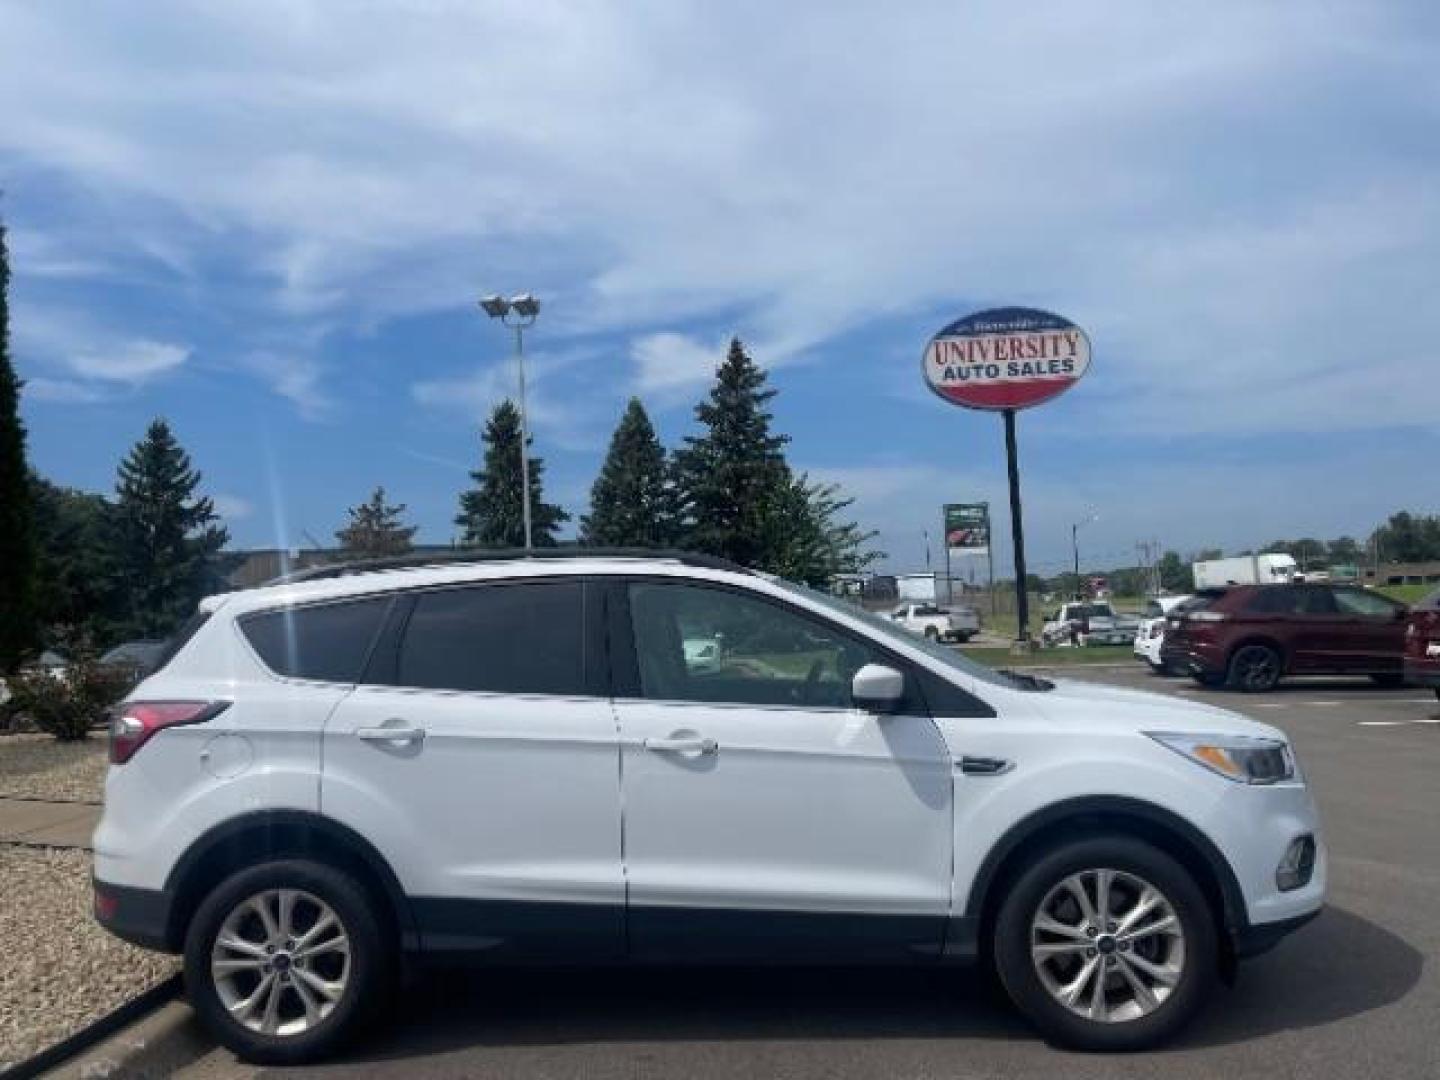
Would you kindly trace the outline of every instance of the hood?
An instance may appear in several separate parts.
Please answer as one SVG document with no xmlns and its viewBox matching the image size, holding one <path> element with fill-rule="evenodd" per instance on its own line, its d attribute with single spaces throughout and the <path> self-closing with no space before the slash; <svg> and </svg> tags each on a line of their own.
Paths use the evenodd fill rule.
<svg viewBox="0 0 1440 1080">
<path fill-rule="evenodd" d="M 1049 719 L 1063 722 L 1068 719 L 1082 720 L 1088 725 L 1138 732 L 1178 732 L 1228 734 L 1288 740 L 1283 732 L 1238 713 L 1196 701 L 1189 701 L 1171 696 L 1069 679 L 1056 679 L 1053 690 L 1034 696 L 1034 702 Z"/>
</svg>

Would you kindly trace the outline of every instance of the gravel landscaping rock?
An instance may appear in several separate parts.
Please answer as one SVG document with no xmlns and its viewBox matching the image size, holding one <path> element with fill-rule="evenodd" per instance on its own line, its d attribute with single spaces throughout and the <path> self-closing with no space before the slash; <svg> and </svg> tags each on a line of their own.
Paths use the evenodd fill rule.
<svg viewBox="0 0 1440 1080">
<path fill-rule="evenodd" d="M 76 742 L 61 742 L 46 734 L 16 734 L 0 736 L 0 796 L 92 802 L 102 802 L 104 778 L 108 762 L 105 737 L 94 737 Z"/>
<path fill-rule="evenodd" d="M 5 895 L 0 905 L 0 1033 L 0 1072 L 94 1021 L 178 969 L 177 958 L 134 948 L 104 931 L 91 916 L 90 855 L 84 851 L 0 846 L 0 887 Z"/>
</svg>

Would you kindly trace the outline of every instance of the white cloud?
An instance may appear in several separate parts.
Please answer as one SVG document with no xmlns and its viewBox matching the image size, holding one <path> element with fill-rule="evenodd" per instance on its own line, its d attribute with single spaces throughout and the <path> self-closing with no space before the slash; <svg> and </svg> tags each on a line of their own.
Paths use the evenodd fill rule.
<svg viewBox="0 0 1440 1080">
<path fill-rule="evenodd" d="M 1436 144 L 1427 140 L 1439 78 L 1422 12 L 1399 5 L 1312 5 L 1301 20 L 1286 5 L 1106 3 L 914 3 L 881 19 L 866 5 L 443 3 L 349 11 L 273 0 L 232 7 L 93 5 L 82 22 L 53 7 L 12 5 L 0 13 L 0 98 L 28 102 L 0 128 L 0 152 L 19 167 L 102 191 L 93 232 L 110 234 L 116 203 L 142 207 L 174 266 L 194 268 L 196 250 L 223 250 L 216 304 L 253 303 L 257 280 L 264 313 L 350 324 L 471 303 L 475 281 L 523 280 L 550 298 L 546 319 L 557 334 L 619 328 L 632 337 L 635 381 L 664 396 L 701 381 L 710 326 L 736 327 L 767 363 L 844 360 L 844 336 L 876 317 L 1008 300 L 1056 306 L 1091 329 L 1116 417 L 1163 406 L 1174 422 L 1246 432 L 1380 426 L 1427 419 L 1423 392 L 1392 401 L 1339 369 L 1362 361 L 1371 387 L 1418 388 L 1407 373 L 1438 358 L 1406 344 L 1428 335 L 1428 283 L 1440 258 Z M 319 376 L 275 375 L 276 389 L 314 413 Z M 94 254 L 81 245 L 65 257 L 81 265 Z"/>
<path fill-rule="evenodd" d="M 71 404 L 89 404 L 105 400 L 106 393 L 97 385 L 70 380 L 41 377 L 26 379 L 22 395 L 40 401 Z"/>
<path fill-rule="evenodd" d="M 635 369 L 635 383 L 637 391 L 643 394 L 651 393 L 664 397 L 687 391 L 714 378 L 717 368 L 724 359 L 728 345 L 723 337 L 710 343 L 705 343 L 685 334 L 670 332 L 660 332 L 640 336 L 631 343 L 631 355 Z"/>
<path fill-rule="evenodd" d="M 321 385 L 325 370 L 319 362 L 310 357 L 289 353 L 259 351 L 247 355 L 239 362 L 242 368 L 266 382 L 274 393 L 290 401 L 302 418 L 314 421 L 326 419 L 334 412 L 335 401 Z"/>
<path fill-rule="evenodd" d="M 602 436 L 590 425 L 588 403 L 580 398 L 567 376 L 576 366 L 594 358 L 595 353 L 587 348 L 566 351 L 526 353 L 526 414 L 531 433 L 543 432 L 547 440 L 567 450 L 593 450 L 602 445 Z M 518 376 L 513 359 L 487 365 L 472 374 L 417 381 L 411 387 L 411 398 L 420 405 L 445 411 L 481 426 L 501 400 L 518 401 Z"/>
<path fill-rule="evenodd" d="M 233 522 L 243 520 L 250 517 L 254 512 L 255 508 L 253 503 L 247 499 L 237 495 L 223 493 L 212 496 L 212 500 L 216 513 L 227 522 Z"/>
<path fill-rule="evenodd" d="M 70 357 L 67 363 L 77 374 L 87 378 L 128 383 L 137 383 L 171 371 L 183 365 L 191 354 L 191 350 L 184 346 L 142 339 L 118 343 L 109 349 L 80 352 Z"/>
</svg>

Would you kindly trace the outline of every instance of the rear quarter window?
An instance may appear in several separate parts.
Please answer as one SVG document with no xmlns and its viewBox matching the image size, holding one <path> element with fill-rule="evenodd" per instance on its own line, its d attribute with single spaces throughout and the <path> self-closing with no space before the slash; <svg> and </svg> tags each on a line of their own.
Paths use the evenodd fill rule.
<svg viewBox="0 0 1440 1080">
<path fill-rule="evenodd" d="M 173 659 L 195 636 L 211 617 L 211 613 L 207 611 L 195 611 L 177 630 L 172 636 L 165 641 L 164 645 L 144 672 L 147 677 L 158 673 L 166 667 Z"/>
<path fill-rule="evenodd" d="M 391 601 L 388 596 L 368 599 L 272 610 L 243 617 L 239 623 L 241 631 L 266 667 L 282 676 L 327 682 L 354 683 L 360 679 L 364 665 Z"/>
</svg>

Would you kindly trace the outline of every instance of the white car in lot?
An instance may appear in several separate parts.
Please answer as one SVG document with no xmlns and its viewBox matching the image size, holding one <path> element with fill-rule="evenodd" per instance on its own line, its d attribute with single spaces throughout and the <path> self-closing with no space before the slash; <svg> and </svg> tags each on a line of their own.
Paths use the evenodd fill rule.
<svg viewBox="0 0 1440 1080">
<path fill-rule="evenodd" d="M 1161 675 L 1169 672 L 1161 656 L 1168 615 L 1194 597 L 1188 595 L 1154 597 L 1147 601 L 1142 619 L 1134 639 L 1134 656 L 1147 662 L 1153 672 Z"/>
<path fill-rule="evenodd" d="M 934 641 L 948 641 L 967 642 L 980 632 L 981 624 L 978 612 L 973 608 L 965 606 L 947 608 L 929 603 L 907 603 L 896 607 L 891 613 L 890 618 L 910 632 Z"/>
<path fill-rule="evenodd" d="M 702 556 L 580 552 L 347 572 L 331 568 L 278 585 L 207 599 L 165 663 L 114 710 L 104 812 L 94 837 L 94 908 L 99 921 L 130 942 L 183 954 L 188 999 L 216 1036 L 248 1061 L 290 1063 L 321 1057 L 382 1013 L 402 964 L 463 959 L 489 965 L 615 963 L 992 963 L 1015 1005 L 1048 1037 L 1075 1047 L 1118 1051 L 1156 1044 L 1174 1033 L 1202 1006 L 1222 969 L 1273 944 L 1321 909 L 1328 867 L 1314 802 L 1283 733 L 1226 710 L 1132 691 L 995 672 L 848 603 Z M 723 641 L 721 662 L 689 656 L 685 641 Z"/>
<path fill-rule="evenodd" d="M 1133 616 L 1116 613 L 1111 604 L 1104 600 L 1066 602 L 1046 616 L 1041 632 L 1043 644 L 1055 646 L 1074 644 L 1083 645 L 1123 645 L 1132 643 L 1139 621 Z"/>
</svg>

